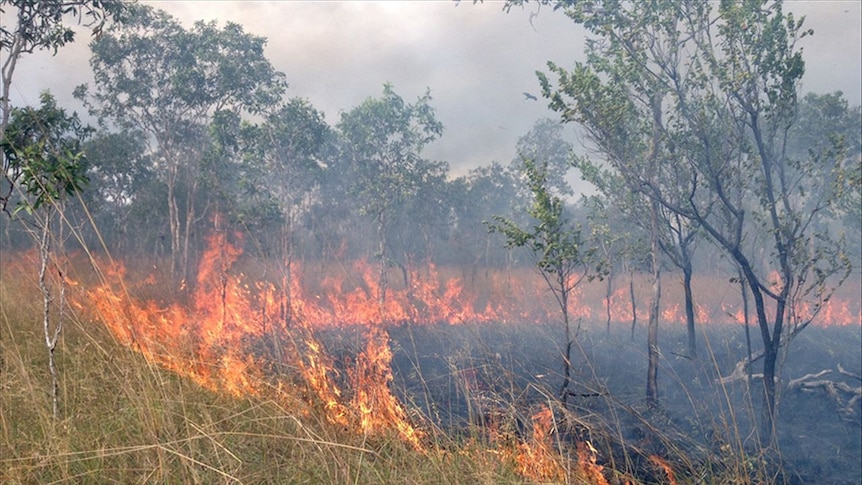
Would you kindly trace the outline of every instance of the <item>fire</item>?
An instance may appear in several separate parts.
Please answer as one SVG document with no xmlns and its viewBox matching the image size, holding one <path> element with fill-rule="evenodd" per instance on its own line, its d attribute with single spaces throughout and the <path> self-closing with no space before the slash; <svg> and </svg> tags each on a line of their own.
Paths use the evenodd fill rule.
<svg viewBox="0 0 862 485">
<path fill-rule="evenodd" d="M 649 460 L 662 470 L 666 475 L 670 484 L 671 485 L 676 485 L 677 483 L 674 472 L 671 466 L 663 459 L 657 455 L 649 455 Z"/>
<path fill-rule="evenodd" d="M 389 385 L 393 378 L 391 368 L 392 353 L 388 340 L 388 333 L 378 325 L 370 328 L 365 349 L 358 357 L 356 365 L 351 374 L 354 393 L 351 406 L 357 411 L 361 430 L 367 433 L 373 433 L 377 430 L 394 427 L 401 437 L 419 449 L 422 433 L 409 424 L 406 411 L 389 390 Z"/>
<path fill-rule="evenodd" d="M 123 290 L 124 270 L 118 265 L 109 272 L 111 283 L 97 287 L 88 292 L 88 298 L 104 322 L 121 342 L 134 348 L 155 363 L 190 378 L 204 387 L 238 396 L 258 394 L 265 373 L 249 344 L 264 337 L 264 322 L 283 322 L 272 297 L 276 289 L 264 284 L 257 284 L 254 293 L 242 278 L 230 275 L 229 271 L 241 254 L 238 244 L 230 244 L 225 233 L 217 233 L 209 238 L 209 246 L 200 263 L 191 306 L 175 303 L 162 308 L 153 301 L 138 301 Z M 386 331 L 379 325 L 372 325 L 371 301 L 375 288 L 371 287 L 370 293 L 357 290 L 348 294 L 343 307 L 330 298 L 332 311 L 328 313 L 309 299 L 296 299 L 296 325 L 292 330 L 294 348 L 289 352 L 307 385 L 319 398 L 330 421 L 370 434 L 393 430 L 418 449 L 422 433 L 408 423 L 407 413 L 390 391 L 392 354 Z M 355 367 L 349 371 L 354 396 L 347 403 L 333 379 L 335 367 L 319 341 L 314 337 L 313 326 L 333 323 L 350 315 L 351 322 L 369 324 L 367 347 L 357 356 Z M 402 308 L 392 305 L 385 308 L 387 315 L 407 317 Z M 287 328 L 277 328 L 278 333 L 287 333 Z"/>
<path fill-rule="evenodd" d="M 588 442 L 577 441 L 576 446 L 580 473 L 583 479 L 590 485 L 610 485 L 602 473 L 604 467 L 597 464 L 597 452 L 593 446 Z"/>
<path fill-rule="evenodd" d="M 325 411 L 327 420 L 364 434 L 395 433 L 419 449 L 424 434 L 410 423 L 406 409 L 390 391 L 392 351 L 386 326 L 394 324 L 533 323 L 560 321 L 555 301 L 534 272 L 530 277 L 511 271 L 487 271 L 480 287 L 467 289 L 464 278 L 447 277 L 433 264 L 391 275 L 385 299 L 380 299 L 379 270 L 365 260 L 349 264 L 344 277 L 329 273 L 310 279 L 321 271 L 307 271 L 297 262 L 291 268 L 291 278 L 280 282 L 254 281 L 236 272 L 243 242 L 241 235 L 218 232 L 210 236 L 187 300 L 160 302 L 133 296 L 158 287 L 154 274 L 132 284 L 122 264 L 100 263 L 104 281 L 94 286 L 77 285 L 84 298 L 77 306 L 92 309 L 119 341 L 143 354 L 149 361 L 184 376 L 206 388 L 236 396 L 259 395 L 273 389 L 265 383 L 282 378 L 267 370 L 267 344 L 289 368 L 298 369 L 298 376 Z M 523 473 L 547 477 L 559 472 L 548 439 L 552 423 L 549 409 L 533 416 L 533 441 L 519 445 Z M 344 379 L 316 334 L 320 328 L 358 324 L 366 329 L 363 351 L 341 369 Z M 577 287 L 569 300 L 571 316 L 596 321 L 603 314 L 603 289 L 598 282 Z M 822 304 L 815 322 L 841 325 L 860 324 L 859 301 L 834 298 Z M 737 302 L 705 300 L 696 305 L 698 322 L 738 322 L 743 318 Z M 632 318 L 629 288 L 619 288 L 610 298 L 612 318 L 621 323 Z M 682 323 L 686 320 L 678 300 L 664 299 L 662 316 L 665 322 Z M 581 445 L 579 454 L 584 474 L 600 474 L 601 468 Z M 812 307 L 799 306 L 793 309 L 799 319 L 813 314 Z M 646 303 L 638 302 L 638 318 L 645 318 Z M 721 310 L 709 313 L 709 307 Z"/>
<path fill-rule="evenodd" d="M 526 478 L 537 481 L 559 483 L 563 482 L 566 475 L 560 462 L 559 455 L 554 451 L 551 439 L 551 433 L 554 428 L 553 412 L 545 405 L 541 410 L 531 416 L 532 432 L 531 440 L 518 443 L 515 459 L 520 474 Z"/>
</svg>

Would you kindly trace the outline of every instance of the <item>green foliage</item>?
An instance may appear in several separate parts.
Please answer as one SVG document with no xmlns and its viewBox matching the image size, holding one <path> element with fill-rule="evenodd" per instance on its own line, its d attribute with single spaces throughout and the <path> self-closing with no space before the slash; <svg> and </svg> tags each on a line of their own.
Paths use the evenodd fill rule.
<svg viewBox="0 0 862 485">
<path fill-rule="evenodd" d="M 17 25 L 15 29 L 8 29 L 4 26 L 0 26 L 0 46 L 4 52 L 19 48 L 21 52 L 31 53 L 37 50 L 50 49 L 56 53 L 58 49 L 68 43 L 73 42 L 75 33 L 73 29 L 64 24 L 64 17 L 71 17 L 92 28 L 94 35 L 99 35 L 107 20 L 111 17 L 121 16 L 126 8 L 128 2 L 108 0 L 52 0 L 48 1 L 16 0 L 3 0 L 0 4 L 0 14 L 17 16 Z"/>
<path fill-rule="evenodd" d="M 794 157 L 788 149 L 798 109 L 798 88 L 805 64 L 797 42 L 814 32 L 803 28 L 803 20 L 783 11 L 781 1 L 683 1 L 621 2 L 617 0 L 585 0 L 581 2 L 551 2 L 592 35 L 587 41 L 587 61 L 576 63 L 571 72 L 549 63 L 556 85 L 544 73 L 539 76 L 543 92 L 565 121 L 579 122 L 604 157 L 631 190 L 642 193 L 676 220 L 670 228 L 680 242 L 687 241 L 685 232 L 702 231 L 742 269 L 752 295 L 765 350 L 764 369 L 764 426 L 767 438 L 772 436 L 777 354 L 783 339 L 808 325 L 816 312 L 803 316 L 798 310 L 806 301 L 818 308 L 851 271 L 840 240 L 822 225 L 831 207 L 839 202 L 842 184 L 829 183 L 842 177 L 843 155 L 834 143 L 806 159 Z M 767 299 L 775 305 L 774 315 L 767 315 Z M 761 248 L 768 247 L 764 260 Z"/>
<path fill-rule="evenodd" d="M 517 158 L 512 161 L 511 168 L 514 173 L 524 173 L 523 161 L 526 159 L 541 160 L 547 165 L 549 187 L 558 195 L 570 196 L 575 194 L 566 179 L 568 171 L 571 167 L 571 158 L 573 150 L 573 146 L 563 138 L 563 123 L 548 118 L 544 118 L 537 121 L 528 133 L 520 137 L 516 145 Z"/>
<path fill-rule="evenodd" d="M 381 98 L 369 98 L 351 111 L 343 113 L 338 128 L 343 140 L 344 155 L 353 179 L 353 190 L 359 198 L 361 212 L 376 218 L 384 214 L 393 206 L 403 201 L 417 190 L 423 180 L 441 167 L 420 157 L 423 148 L 442 134 L 443 126 L 436 118 L 430 103 L 432 97 L 427 93 L 411 104 L 405 102 L 394 90 L 390 84 L 385 84 Z"/>
<path fill-rule="evenodd" d="M 48 91 L 40 95 L 41 104 L 39 108 L 13 108 L 0 148 L 8 165 L 7 176 L 12 183 L 19 185 L 25 197 L 19 202 L 16 210 L 33 211 L 45 204 L 51 203 L 83 189 L 87 182 L 85 160 L 81 145 L 93 130 L 82 125 L 76 114 L 68 115 L 65 110 L 57 107 L 54 97 Z"/>
<path fill-rule="evenodd" d="M 78 86 L 76 96 L 93 102 L 94 112 L 104 119 L 110 119 L 121 124 L 130 124 L 163 137 L 170 135 L 162 129 L 171 130 L 188 121 L 200 121 L 222 109 L 243 109 L 255 114 L 278 102 L 286 86 L 283 74 L 276 71 L 262 54 L 266 39 L 245 33 L 240 25 L 228 22 L 222 29 L 213 22 L 198 22 L 190 29 L 186 29 L 167 13 L 144 6 L 136 6 L 127 22 L 120 27 L 112 28 L 91 44 L 93 55 L 91 63 L 94 73 L 96 90 L 90 99 L 87 86 Z"/>
<path fill-rule="evenodd" d="M 539 270 L 563 279 L 566 284 L 576 268 L 584 267 L 586 260 L 592 255 L 592 250 L 584 247 L 579 224 L 572 226 L 565 212 L 565 204 L 559 196 L 552 195 L 549 190 L 547 164 L 525 159 L 523 164 L 528 181 L 528 186 L 533 196 L 533 200 L 527 212 L 534 220 L 533 226 L 525 230 L 507 218 L 494 216 L 494 223 L 487 225 L 492 232 L 499 232 L 505 236 L 509 247 L 525 247 L 536 256 L 536 264 Z"/>
</svg>

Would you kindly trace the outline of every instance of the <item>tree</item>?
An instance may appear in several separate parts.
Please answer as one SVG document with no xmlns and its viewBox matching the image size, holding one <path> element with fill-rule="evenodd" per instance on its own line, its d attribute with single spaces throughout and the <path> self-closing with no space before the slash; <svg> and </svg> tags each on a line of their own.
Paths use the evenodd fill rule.
<svg viewBox="0 0 862 485">
<path fill-rule="evenodd" d="M 803 21 L 783 12 L 782 3 L 761 1 L 713 3 L 694 1 L 623 2 L 598 0 L 558 4 L 575 22 L 584 26 L 594 37 L 587 42 L 587 62 L 577 63 L 571 72 L 549 62 L 549 69 L 558 77 L 554 88 L 545 74 L 540 76 L 544 94 L 566 121 L 579 122 L 615 169 L 655 203 L 696 225 L 741 268 L 754 301 L 754 307 L 764 349 L 759 358 L 763 358 L 763 438 L 770 444 L 774 437 L 778 353 L 782 346 L 812 321 L 818 310 L 850 271 L 840 243 L 828 233 L 813 232 L 813 223 L 846 185 L 832 186 L 822 183 L 842 158 L 835 149 L 818 157 L 795 159 L 787 152 L 788 129 L 795 123 L 798 86 L 805 65 L 797 41 L 813 32 L 803 29 Z M 757 266 L 757 256 L 745 242 L 754 233 L 766 234 L 766 260 Z M 674 180 L 676 189 L 669 193 L 659 180 Z M 804 301 L 814 310 L 802 311 Z"/>
<path fill-rule="evenodd" d="M 327 161 L 329 146 L 333 144 L 334 135 L 331 128 L 325 122 L 323 113 L 317 110 L 306 99 L 294 98 L 268 113 L 263 124 L 250 127 L 246 132 L 247 144 L 254 144 L 257 148 L 247 152 L 244 163 L 256 176 L 240 180 L 249 190 L 262 189 L 273 198 L 280 218 L 280 232 L 277 245 L 282 264 L 282 285 L 281 305 L 284 324 L 290 325 L 293 314 L 291 297 L 292 268 L 297 227 L 303 215 L 308 212 L 313 201 L 315 188 L 319 186 Z"/>
<path fill-rule="evenodd" d="M 859 105 L 851 107 L 841 91 L 827 94 L 807 93 L 799 102 L 796 119 L 788 134 L 788 155 L 796 159 L 819 159 L 826 158 L 827 164 L 831 169 L 824 180 L 825 190 L 835 190 L 834 202 L 826 209 L 815 231 L 820 231 L 831 225 L 831 230 L 843 229 L 848 245 L 847 253 L 852 259 L 855 267 L 862 266 L 862 202 L 862 132 L 859 128 L 862 124 L 862 109 Z"/>
<path fill-rule="evenodd" d="M 2 88 L 0 95 L 0 141 L 2 141 L 11 115 L 10 95 L 12 83 L 18 60 L 25 54 L 31 54 L 38 50 L 53 50 L 55 55 L 59 48 L 74 41 L 75 31 L 64 23 L 70 17 L 91 28 L 94 35 L 99 35 L 109 18 L 121 16 L 126 7 L 125 2 L 109 0 L 53 0 L 36 2 L 31 0 L 1 0 L 0 5 L 0 73 Z M 3 158 L 4 187 L 0 187 L 0 209 L 4 210 L 14 190 L 14 181 L 7 178 L 10 169 L 9 160 Z M 6 19 L 14 19 L 11 24 L 6 24 Z"/>
<path fill-rule="evenodd" d="M 38 280 L 43 299 L 42 323 L 52 384 L 52 415 L 56 420 L 59 416 L 59 392 L 55 353 L 63 325 L 63 313 L 65 309 L 65 270 L 55 247 L 63 244 L 64 201 L 67 196 L 78 193 L 87 182 L 82 144 L 91 131 L 88 127 L 83 126 L 76 114 L 69 115 L 58 107 L 51 93 L 42 92 L 40 108 L 13 108 L 0 147 L 9 166 L 9 175 L 15 187 L 21 191 L 15 214 L 25 213 L 32 217 L 32 233 L 39 246 L 39 261 Z M 51 317 L 51 308 L 57 308 L 59 316 Z M 54 223 L 60 226 L 59 232 L 52 229 Z"/>
<path fill-rule="evenodd" d="M 563 138 L 563 124 L 549 118 L 544 118 L 537 121 L 528 133 L 520 137 L 516 145 L 517 156 L 511 163 L 510 167 L 513 173 L 524 174 L 524 160 L 541 160 L 547 164 L 549 188 L 561 196 L 572 196 L 574 192 L 566 179 L 567 174 L 572 167 L 571 161 L 573 150 L 573 146 Z"/>
<path fill-rule="evenodd" d="M 154 177 L 152 166 L 146 151 L 146 143 L 141 133 L 127 132 L 115 133 L 98 133 L 85 144 L 84 150 L 87 154 L 87 166 L 88 190 L 81 195 L 87 209 L 95 218 L 96 228 L 100 228 L 102 238 L 109 247 L 116 251 L 125 251 L 129 249 L 128 243 L 138 240 L 142 234 L 136 234 L 133 219 L 136 209 L 149 203 L 147 190 L 152 182 Z"/>
<path fill-rule="evenodd" d="M 613 283 L 618 272 L 628 274 L 629 278 L 628 286 L 630 306 L 632 318 L 631 336 L 633 340 L 637 323 L 637 304 L 634 287 L 634 273 L 645 266 L 645 258 L 649 256 L 644 239 L 647 235 L 640 223 L 640 215 L 632 213 L 631 207 L 639 207 L 638 196 L 620 186 L 621 180 L 614 178 L 612 173 L 604 172 L 601 179 L 594 179 L 582 172 L 586 181 L 592 181 L 599 189 L 599 193 L 585 197 L 583 203 L 587 210 L 587 217 L 592 239 L 606 271 L 605 278 L 607 286 L 605 299 L 607 332 L 609 333 L 612 319 L 611 306 L 611 299 L 613 292 Z M 580 160 L 576 166 L 582 169 L 586 167 Z"/>
<path fill-rule="evenodd" d="M 511 167 L 505 167 L 498 163 L 494 162 L 488 165 L 472 169 L 463 180 L 463 199 L 454 207 L 453 238 L 461 250 L 469 255 L 468 263 L 474 276 L 479 267 L 488 267 L 509 263 L 510 251 L 504 251 L 504 242 L 500 235 L 487 231 L 483 222 L 492 220 L 494 216 L 504 217 L 520 226 L 526 224 L 527 219 L 524 215 L 529 204 L 521 187 L 520 176 L 512 171 Z"/>
<path fill-rule="evenodd" d="M 196 214 L 194 203 L 198 187 L 197 168 L 210 140 L 207 131 L 211 118 L 221 111 L 259 113 L 265 108 L 277 104 L 286 86 L 283 74 L 275 70 L 263 54 L 264 38 L 245 33 L 240 25 L 230 22 L 220 29 L 215 22 L 198 22 L 188 31 L 167 13 L 138 5 L 127 23 L 108 30 L 91 44 L 95 89 L 91 95 L 85 85 L 76 88 L 76 96 L 87 101 L 93 113 L 124 128 L 141 130 L 152 143 L 151 152 L 167 189 L 167 204 L 171 241 L 171 271 L 176 276 L 185 276 L 188 264 L 188 247 Z M 183 197 L 186 205 L 181 214 Z"/>
<path fill-rule="evenodd" d="M 396 262 L 392 259 L 387 233 L 390 221 L 396 208 L 420 189 L 428 178 L 444 169 L 441 164 L 428 161 L 420 156 L 423 148 L 442 134 L 443 126 L 436 118 L 430 103 L 431 97 L 428 92 L 412 104 L 408 104 L 396 93 L 390 84 L 385 84 L 381 98 L 369 98 L 352 110 L 342 114 L 338 127 L 342 140 L 343 156 L 353 180 L 351 190 L 357 199 L 360 213 L 375 221 L 377 236 L 377 256 L 380 260 L 378 299 L 382 319 L 387 287 L 386 270 L 389 265 Z"/>
<path fill-rule="evenodd" d="M 558 395 L 564 406 L 571 394 L 571 348 L 577 335 L 572 335 L 569 311 L 569 300 L 571 293 L 584 279 L 593 277 L 589 267 L 594 250 L 587 247 L 581 233 L 581 225 L 572 225 L 565 211 L 565 206 L 561 198 L 551 193 L 547 164 L 524 159 L 524 168 L 533 202 L 527 211 L 533 220 L 532 227 L 525 229 L 508 219 L 498 216 L 488 226 L 490 231 L 504 234 L 508 247 L 526 247 L 535 258 L 535 265 L 554 296 L 561 312 L 565 335 L 565 348 L 563 356 L 563 380 Z"/>
</svg>

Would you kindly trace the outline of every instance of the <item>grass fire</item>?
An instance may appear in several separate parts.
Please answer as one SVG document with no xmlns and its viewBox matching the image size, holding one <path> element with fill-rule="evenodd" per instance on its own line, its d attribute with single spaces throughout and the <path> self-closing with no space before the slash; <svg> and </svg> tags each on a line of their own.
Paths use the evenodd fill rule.
<svg viewBox="0 0 862 485">
<path fill-rule="evenodd" d="M 503 2 L 504 15 L 489 16 L 485 4 L 325 2 L 199 3 L 132 1 L 0 2 L 0 160 L 0 483 L 258 483 L 449 484 L 547 483 L 604 485 L 713 484 L 862 484 L 862 114 L 857 93 L 822 87 L 805 62 L 820 62 L 804 12 L 828 21 L 849 48 L 846 16 L 831 8 L 778 1 L 729 2 L 614 0 Z M 34 76 L 61 67 L 64 76 Z"/>
</svg>

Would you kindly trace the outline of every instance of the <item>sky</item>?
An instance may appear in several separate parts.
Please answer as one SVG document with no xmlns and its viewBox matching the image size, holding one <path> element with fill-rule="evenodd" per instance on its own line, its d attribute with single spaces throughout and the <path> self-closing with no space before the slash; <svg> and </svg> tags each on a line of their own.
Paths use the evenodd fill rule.
<svg viewBox="0 0 862 485">
<path fill-rule="evenodd" d="M 285 73 L 289 86 L 286 96 L 306 98 L 326 115 L 327 122 L 335 126 L 342 111 L 348 111 L 367 98 L 380 96 L 387 81 L 408 102 L 430 91 L 437 116 L 444 126 L 443 136 L 425 149 L 425 157 L 449 163 L 453 177 L 466 174 L 470 169 L 494 161 L 506 164 L 515 157 L 515 143 L 542 117 L 556 118 L 544 99 L 526 100 L 524 92 L 540 95 L 535 71 L 545 69 L 548 59 L 566 68 L 582 58 L 585 33 L 560 12 L 532 5 L 503 12 L 501 2 L 488 0 L 480 4 L 444 0 L 371 2 L 345 1 L 142 1 L 167 11 L 188 27 L 196 20 L 232 21 L 243 25 L 246 32 L 268 38 L 266 54 L 276 69 Z M 841 90 L 853 106 L 862 103 L 862 3 L 858 0 L 788 1 L 784 9 L 806 16 L 806 26 L 814 29 L 815 35 L 801 40 L 807 65 L 802 91 L 824 93 Z M 91 81 L 87 32 L 83 31 L 72 45 L 65 47 L 55 56 L 41 52 L 20 60 L 13 84 L 12 104 L 38 104 L 38 92 L 49 88 L 67 109 L 84 110 L 70 95 L 76 85 Z M 580 145 L 575 127 L 567 127 L 566 134 L 575 145 Z"/>
</svg>

